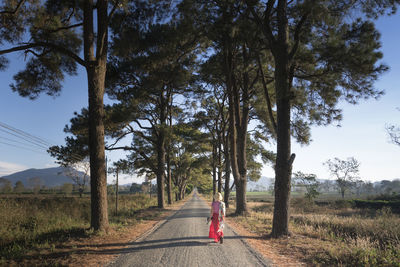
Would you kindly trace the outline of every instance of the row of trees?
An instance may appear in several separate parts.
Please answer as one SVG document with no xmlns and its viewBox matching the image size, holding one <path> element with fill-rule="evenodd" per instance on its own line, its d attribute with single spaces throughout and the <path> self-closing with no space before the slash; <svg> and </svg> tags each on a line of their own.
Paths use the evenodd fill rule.
<svg viewBox="0 0 400 267">
<path fill-rule="evenodd" d="M 89 106 L 73 119 L 66 131 L 75 136 L 67 137 L 67 146 L 51 148 L 54 155 L 90 155 L 91 197 L 91 226 L 97 231 L 108 227 L 105 155 L 105 149 L 132 151 L 126 160 L 128 166 L 138 174 L 157 179 L 159 207 L 164 207 L 164 184 L 167 188 L 169 202 L 172 197 L 173 185 L 180 190 L 193 177 L 205 177 L 208 173 L 213 175 L 213 189 L 221 192 L 225 176 L 225 195 L 229 195 L 229 178 L 231 173 L 236 187 L 236 214 L 247 213 L 246 194 L 247 178 L 256 179 L 261 165 L 254 160 L 260 153 L 265 161 L 272 160 L 276 174 L 274 214 L 272 236 L 288 235 L 289 203 L 292 165 L 295 157 L 291 152 L 291 137 L 304 144 L 309 142 L 311 124 L 325 125 L 341 119 L 341 110 L 336 107 L 340 98 L 356 104 L 362 98 L 377 97 L 383 93 L 373 87 L 373 83 L 387 67 L 377 62 L 381 57 L 379 35 L 370 19 L 395 11 L 399 1 L 386 0 L 382 1 L 289 1 L 279 0 L 257 1 L 204 1 L 200 0 L 164 1 L 109 1 L 105 0 L 57 1 L 2 1 L 1 12 L 0 55 L 23 50 L 27 59 L 26 69 L 14 75 L 15 83 L 10 86 L 21 95 L 34 98 L 42 92 L 52 95 L 58 95 L 65 74 L 76 75 L 77 63 L 86 69 L 88 81 Z M 191 106 L 182 104 L 200 100 L 206 104 L 196 113 L 189 113 Z M 259 145 L 263 142 L 276 142 L 276 151 L 267 152 Z M 117 104 L 103 107 L 103 98 L 105 91 Z M 131 146 L 119 146 L 117 142 L 128 135 L 132 140 Z M 249 130 L 250 119 L 259 120 L 259 127 Z M 5 68 L 8 59 L 1 57 L 1 67 Z"/>
<path fill-rule="evenodd" d="M 361 180 L 359 176 L 359 168 L 360 164 L 354 157 L 350 157 L 345 160 L 337 158 L 327 160 L 324 164 L 329 170 L 331 174 L 335 179 L 334 181 L 326 180 L 323 182 L 318 181 L 315 174 L 305 174 L 301 172 L 294 173 L 294 177 L 292 187 L 299 189 L 303 189 L 306 191 L 305 196 L 311 200 L 317 196 L 320 192 L 330 192 L 338 190 L 343 199 L 345 197 L 345 193 L 351 193 L 359 196 L 362 194 L 383 194 L 400 193 L 400 181 L 396 179 L 392 181 L 383 180 L 379 183 L 375 184 Z"/>
<path fill-rule="evenodd" d="M 0 192 L 3 193 L 13 193 L 11 192 L 18 193 L 22 193 L 28 191 L 39 192 L 41 188 L 41 183 L 37 184 L 36 182 L 36 178 L 30 178 L 30 180 L 28 180 L 28 187 L 24 187 L 26 186 L 20 181 L 17 181 L 13 186 L 12 182 L 4 178 L 0 178 Z"/>
<path fill-rule="evenodd" d="M 29 178 L 26 185 L 21 181 L 16 181 L 14 186 L 12 182 L 4 178 L 0 178 L 0 193 L 23 193 L 32 192 L 36 194 L 41 193 L 60 193 L 58 192 L 67 193 L 71 193 L 74 191 L 78 192 L 81 196 L 84 191 L 88 192 L 89 188 L 86 186 L 82 188 L 80 185 L 70 183 L 66 183 L 60 186 L 49 187 L 45 186 L 42 180 L 38 177 L 32 177 L 34 178 Z"/>
</svg>

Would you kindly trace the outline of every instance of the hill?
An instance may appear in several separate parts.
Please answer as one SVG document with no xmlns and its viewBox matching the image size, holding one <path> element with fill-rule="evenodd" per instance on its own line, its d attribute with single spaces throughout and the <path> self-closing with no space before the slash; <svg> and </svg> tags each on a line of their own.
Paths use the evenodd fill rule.
<svg viewBox="0 0 400 267">
<path fill-rule="evenodd" d="M 247 191 L 267 191 L 272 184 L 273 186 L 274 180 L 274 178 L 270 178 L 263 176 L 256 182 L 252 181 L 249 180 L 247 184 Z"/>
<path fill-rule="evenodd" d="M 37 177 L 40 178 L 41 184 L 49 188 L 53 187 L 60 186 L 66 183 L 73 183 L 72 179 L 65 175 L 64 176 L 65 167 L 52 167 L 54 168 L 36 169 L 29 169 L 9 175 L 1 177 L 8 180 L 12 183 L 13 187 L 17 181 L 21 181 L 27 188 L 29 186 L 28 179 Z"/>
</svg>

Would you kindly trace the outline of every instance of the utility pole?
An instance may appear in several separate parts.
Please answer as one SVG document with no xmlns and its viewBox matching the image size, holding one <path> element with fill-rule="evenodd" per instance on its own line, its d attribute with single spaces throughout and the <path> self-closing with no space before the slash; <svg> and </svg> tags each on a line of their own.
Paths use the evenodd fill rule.
<svg viewBox="0 0 400 267">
<path fill-rule="evenodd" d="M 116 202 L 116 209 L 115 214 L 117 217 L 118 213 L 118 186 L 119 188 L 118 176 L 119 170 L 117 165 L 116 170 L 116 199 L 115 204 Z"/>
</svg>

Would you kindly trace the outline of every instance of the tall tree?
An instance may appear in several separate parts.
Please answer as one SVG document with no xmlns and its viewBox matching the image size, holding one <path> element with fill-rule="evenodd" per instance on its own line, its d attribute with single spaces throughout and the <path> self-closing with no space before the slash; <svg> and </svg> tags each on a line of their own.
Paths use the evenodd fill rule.
<svg viewBox="0 0 400 267">
<path fill-rule="evenodd" d="M 200 107 L 202 110 L 198 112 L 194 115 L 199 127 L 204 128 L 208 134 L 212 147 L 212 151 L 210 159 L 210 163 L 212 170 L 213 184 L 213 195 L 217 192 L 222 192 L 222 180 L 223 166 L 222 162 L 223 154 L 223 138 L 226 134 L 227 128 L 226 118 L 227 114 L 226 109 L 226 94 L 222 91 L 218 90 L 217 86 L 213 86 L 212 95 L 206 97 L 202 99 Z"/>
<path fill-rule="evenodd" d="M 275 169 L 275 197 L 272 236 L 277 237 L 289 234 L 289 209 L 291 169 L 296 154 L 291 154 L 291 134 L 301 132 L 300 138 L 308 138 L 310 124 L 328 125 L 332 120 L 341 120 L 341 111 L 335 107 L 337 103 L 342 98 L 351 103 L 357 103 L 361 98 L 376 97 L 381 96 L 381 91 L 374 89 L 373 83 L 381 73 L 387 70 L 386 66 L 376 63 L 383 56 L 379 51 L 379 35 L 369 18 L 376 17 L 385 13 L 394 13 L 399 1 L 324 1 L 303 1 L 270 0 L 266 1 L 248 1 L 247 4 L 253 20 L 262 32 L 264 45 L 273 58 L 271 63 L 275 88 L 276 108 L 277 155 Z"/>
<path fill-rule="evenodd" d="M 111 173 L 115 174 L 116 179 L 115 194 L 115 211 L 116 217 L 118 214 L 118 203 L 119 183 L 119 174 L 122 173 L 129 173 L 131 169 L 130 166 L 130 164 L 125 160 L 118 160 L 117 162 L 113 162 L 112 167 L 111 166 L 108 170 L 109 173 Z"/>
<path fill-rule="evenodd" d="M 197 179 L 196 175 L 201 174 L 209 162 L 207 154 L 210 150 L 209 144 L 204 141 L 206 137 L 207 133 L 202 133 L 191 123 L 179 122 L 174 129 L 174 139 L 172 143 L 172 150 L 173 154 L 171 164 L 173 181 L 177 190 L 176 194 L 177 200 L 182 200 L 189 182 L 195 182 Z"/>
<path fill-rule="evenodd" d="M 247 212 L 246 198 L 247 176 L 248 172 L 247 159 L 247 141 L 248 125 L 250 120 L 251 108 L 251 102 L 254 101 L 256 92 L 260 89 L 259 71 L 257 69 L 253 47 L 249 45 L 255 43 L 257 36 L 253 30 L 248 29 L 253 26 L 248 23 L 245 13 L 247 12 L 243 2 L 226 0 L 227 1 L 216 1 L 209 4 L 205 9 L 208 14 L 208 24 L 210 28 L 207 34 L 211 41 L 214 54 L 207 60 L 214 63 L 220 69 L 217 73 L 221 74 L 223 86 L 227 95 L 229 120 L 229 152 L 230 166 L 236 187 L 236 214 L 243 214 Z"/>
<path fill-rule="evenodd" d="M 162 24 L 153 24 L 144 29 L 139 28 L 128 20 L 123 24 L 119 25 L 118 34 L 114 39 L 113 48 L 114 54 L 109 74 L 110 79 L 109 94 L 129 110 L 129 107 L 135 106 L 134 113 L 130 118 L 141 131 L 132 128 L 133 132 L 140 138 L 152 144 L 157 156 L 157 170 L 158 204 L 160 208 L 164 207 L 164 193 L 166 161 L 166 153 L 168 128 L 167 119 L 172 103 L 173 94 L 182 94 L 190 87 L 196 59 L 194 52 L 199 48 L 197 34 L 193 33 L 192 24 L 186 20 L 172 21 Z M 126 43 L 126 38 L 133 38 L 137 38 L 135 42 Z"/>
<path fill-rule="evenodd" d="M 1 20 L 1 41 L 3 48 L 0 52 L 0 55 L 19 51 L 23 51 L 28 59 L 25 69 L 14 76 L 15 84 L 10 85 L 13 91 L 17 91 L 20 95 L 34 99 L 42 92 L 52 95 L 57 95 L 61 89 L 61 82 L 64 78 L 64 74 L 75 75 L 77 69 L 76 64 L 83 66 L 87 72 L 89 103 L 89 133 L 91 189 L 91 227 L 96 230 L 106 230 L 108 226 L 107 201 L 105 166 L 103 111 L 103 99 L 108 47 L 108 30 L 110 21 L 117 8 L 121 5 L 120 1 L 95 0 L 73 1 L 22 1 L 3 1 L 0 14 Z M 3 67 L 6 62 L 3 57 L 1 61 Z M 83 58 L 79 55 L 83 49 Z"/>
<path fill-rule="evenodd" d="M 11 181 L 8 181 L 10 180 L 4 178 L 0 178 L 0 192 L 5 193 L 11 193 L 12 191 L 12 185 Z"/>
<path fill-rule="evenodd" d="M 80 161 L 72 162 L 66 165 L 65 164 L 64 162 L 63 166 L 65 167 L 64 174 L 70 178 L 75 183 L 78 188 L 78 191 L 81 198 L 83 194 L 85 189 L 89 182 L 90 178 L 89 174 L 90 170 L 90 163 L 87 157 L 84 160 Z"/>
<path fill-rule="evenodd" d="M 346 160 L 342 160 L 338 158 L 334 158 L 333 160 L 329 159 L 324 163 L 328 168 L 331 174 L 336 178 L 336 182 L 338 187 L 343 199 L 346 191 L 347 191 L 351 188 L 358 177 L 360 163 L 353 157 L 351 157 Z"/>
</svg>

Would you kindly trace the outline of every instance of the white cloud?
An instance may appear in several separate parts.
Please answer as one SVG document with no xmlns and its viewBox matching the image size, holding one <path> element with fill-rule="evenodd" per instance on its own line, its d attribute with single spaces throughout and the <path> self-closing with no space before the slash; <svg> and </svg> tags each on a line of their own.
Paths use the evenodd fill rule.
<svg viewBox="0 0 400 267">
<path fill-rule="evenodd" d="M 3 176 L 15 173 L 16 172 L 21 171 L 27 169 L 27 167 L 25 166 L 13 163 L 6 162 L 0 161 L 0 177 Z"/>
</svg>

